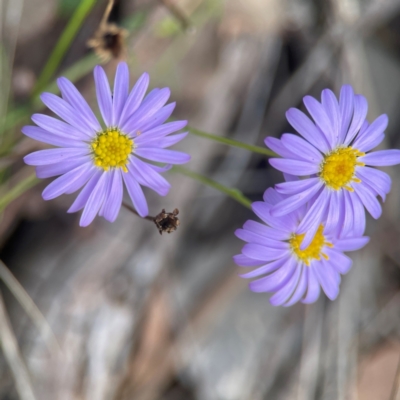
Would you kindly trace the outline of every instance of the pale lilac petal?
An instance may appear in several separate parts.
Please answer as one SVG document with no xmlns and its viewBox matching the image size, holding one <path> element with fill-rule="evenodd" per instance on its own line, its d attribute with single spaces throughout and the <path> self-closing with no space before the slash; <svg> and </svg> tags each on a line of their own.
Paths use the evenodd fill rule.
<svg viewBox="0 0 400 400">
<path fill-rule="evenodd" d="M 322 288 L 327 296 L 331 300 L 335 300 L 339 293 L 339 287 L 337 277 L 338 273 L 330 268 L 329 263 L 325 260 L 321 258 L 321 262 L 315 263 L 311 266 Z"/>
<path fill-rule="evenodd" d="M 302 303 L 308 304 L 313 303 L 318 299 L 320 292 L 320 286 L 318 282 L 317 278 L 312 268 L 308 266 L 308 276 L 307 293 L 305 297 L 302 301 Z"/>
<path fill-rule="evenodd" d="M 189 132 L 184 132 L 182 133 L 168 136 L 159 140 L 158 141 L 158 146 L 156 147 L 163 148 L 167 148 L 174 145 L 182 140 L 187 136 Z M 148 144 L 150 143 L 148 142 L 147 142 Z"/>
<path fill-rule="evenodd" d="M 132 175 L 137 179 L 139 183 L 150 188 L 162 196 L 167 195 L 169 191 L 171 186 L 168 181 L 152 168 L 152 166 L 146 163 L 135 157 L 131 159 L 131 162 L 128 166 L 129 171 L 130 169 Z"/>
<path fill-rule="evenodd" d="M 400 164 L 400 150 L 393 149 L 387 150 L 376 151 L 368 154 L 362 157 L 360 157 L 357 159 L 367 165 L 374 166 L 390 166 Z"/>
<path fill-rule="evenodd" d="M 383 114 L 376 119 L 366 130 L 361 132 L 356 138 L 352 146 L 352 147 L 357 149 L 363 152 L 366 152 L 377 146 L 383 140 L 384 136 L 383 134 L 388 124 L 388 119 L 387 115 Z"/>
<path fill-rule="evenodd" d="M 148 205 L 142 190 L 140 186 L 132 174 L 129 172 L 123 174 L 123 178 L 129 194 L 133 204 L 136 210 L 141 217 L 144 217 L 148 215 Z"/>
<path fill-rule="evenodd" d="M 287 258 L 283 258 L 279 259 L 264 265 L 250 272 L 243 274 L 240 275 L 240 277 L 245 278 L 253 278 L 258 277 L 277 270 L 277 269 L 282 267 L 287 261 Z"/>
<path fill-rule="evenodd" d="M 318 173 L 320 168 L 318 164 L 310 162 L 290 159 L 269 158 L 269 164 L 280 171 L 294 175 L 299 176 L 305 176 L 314 174 Z"/>
<path fill-rule="evenodd" d="M 174 121 L 176 122 L 171 122 L 157 127 L 142 133 L 134 139 L 136 145 L 145 145 L 146 142 L 150 140 L 159 139 L 163 138 L 168 135 L 172 133 L 176 132 L 183 128 L 187 125 L 187 121 Z"/>
<path fill-rule="evenodd" d="M 256 234 L 263 236 L 267 238 L 278 240 L 285 240 L 289 239 L 290 235 L 290 233 L 281 231 L 277 231 L 277 230 L 266 226 L 258 222 L 250 220 L 247 220 L 244 225 L 243 228 Z"/>
<path fill-rule="evenodd" d="M 282 134 L 281 141 L 287 149 L 294 153 L 297 153 L 298 157 L 313 163 L 317 163 L 320 164 L 323 160 L 323 156 L 316 148 L 300 137 L 292 134 Z"/>
<path fill-rule="evenodd" d="M 317 178 L 313 178 L 291 181 L 283 182 L 279 184 L 275 185 L 275 188 L 278 193 L 288 195 L 293 195 L 298 194 L 320 183 L 320 178 L 315 177 Z"/>
<path fill-rule="evenodd" d="M 315 147 L 324 153 L 328 152 L 330 149 L 328 145 L 328 141 L 323 134 L 304 113 L 299 110 L 295 108 L 290 108 L 286 113 L 286 117 L 288 121 L 296 131 Z"/>
<path fill-rule="evenodd" d="M 377 219 L 381 216 L 382 210 L 381 206 L 379 202 L 373 193 L 368 189 L 367 185 L 359 184 L 361 185 L 356 185 L 354 188 L 360 199 L 369 213 L 370 213 L 373 218 Z"/>
<path fill-rule="evenodd" d="M 298 154 L 292 152 L 286 148 L 281 141 L 282 140 L 272 137 L 266 137 L 264 141 L 266 145 L 269 149 L 273 151 L 280 156 L 286 158 L 292 159 L 296 159 L 298 156 Z"/>
<path fill-rule="evenodd" d="M 256 260 L 248 257 L 242 254 L 237 255 L 233 256 L 233 259 L 236 264 L 240 266 L 249 267 L 258 266 L 263 263 L 259 260 Z"/>
<path fill-rule="evenodd" d="M 106 196 L 102 213 L 103 217 L 110 222 L 114 222 L 117 217 L 121 207 L 123 195 L 123 184 L 121 175 L 122 173 L 120 169 L 114 169 L 111 173 L 111 180 L 110 189 Z"/>
<path fill-rule="evenodd" d="M 363 237 L 346 238 L 337 240 L 334 246 L 335 250 L 344 251 L 353 251 L 358 250 L 365 246 L 369 241 L 369 237 Z"/>
<path fill-rule="evenodd" d="M 306 203 L 308 201 L 320 190 L 323 184 L 320 180 L 308 189 L 302 192 L 292 196 L 282 201 L 276 205 L 271 209 L 271 215 L 275 217 L 281 216 L 289 213 L 295 210 Z"/>
<path fill-rule="evenodd" d="M 117 68 L 114 83 L 112 103 L 112 126 L 119 126 L 120 124 L 121 115 L 127 101 L 129 88 L 129 74 L 128 65 L 124 62 L 120 62 Z"/>
<path fill-rule="evenodd" d="M 284 305 L 286 307 L 290 306 L 298 302 L 303 297 L 306 292 L 308 284 L 308 267 L 307 267 L 303 264 L 298 268 L 301 269 L 301 275 L 298 282 L 297 286 L 292 296 Z"/>
<path fill-rule="evenodd" d="M 242 252 L 245 256 L 263 261 L 272 261 L 282 257 L 288 252 L 284 249 L 277 249 L 252 243 L 248 243 L 243 247 Z"/>
<path fill-rule="evenodd" d="M 144 158 L 152 161 L 169 163 L 170 164 L 184 164 L 188 162 L 192 158 L 188 154 L 181 152 L 172 150 L 152 148 L 141 147 L 134 150 L 137 155 Z"/>
<path fill-rule="evenodd" d="M 345 145 L 349 145 L 357 134 L 358 134 L 361 127 L 366 118 L 368 109 L 368 105 L 367 101 L 364 96 L 358 95 L 354 95 L 354 111 L 353 118 L 347 133 L 344 143 Z"/>
<path fill-rule="evenodd" d="M 259 218 L 272 227 L 277 230 L 279 230 L 286 234 L 289 232 L 292 232 L 295 226 L 295 222 L 292 217 L 286 218 L 286 216 L 277 218 L 272 216 L 270 212 L 271 210 L 271 206 L 265 202 L 253 202 L 252 205 L 252 209 Z"/>
<path fill-rule="evenodd" d="M 33 114 L 31 118 L 37 125 L 49 132 L 55 134 L 59 136 L 64 136 L 70 140 L 89 141 L 90 137 L 86 134 L 84 134 L 71 125 L 64 122 L 55 118 L 46 115 L 40 114 Z"/>
<path fill-rule="evenodd" d="M 298 263 L 291 257 L 287 257 L 289 258 L 285 258 L 286 261 L 283 266 L 271 274 L 265 277 L 258 279 L 254 281 L 249 284 L 249 288 L 254 292 L 266 292 L 278 290 L 282 287 L 285 286 L 292 276 Z"/>
<path fill-rule="evenodd" d="M 325 226 L 325 232 L 333 232 L 338 233 L 343 225 L 343 221 L 344 217 L 340 203 L 340 197 L 341 199 L 340 192 L 342 191 L 331 191 L 330 198 L 329 211 L 327 215 Z"/>
<path fill-rule="evenodd" d="M 144 101 L 137 111 L 136 111 L 122 124 L 121 129 L 123 131 L 130 134 L 133 134 L 137 131 L 142 129 L 142 126 L 147 123 L 148 119 L 158 111 L 162 107 L 163 107 L 168 100 L 170 96 L 170 92 L 169 88 L 164 88 L 159 90 L 155 96 L 150 100 Z"/>
<path fill-rule="evenodd" d="M 340 143 L 340 114 L 339 105 L 335 95 L 331 90 L 326 89 L 322 91 L 321 99 L 322 105 L 329 119 L 329 121 L 332 127 L 333 135 L 332 148 L 336 147 Z"/>
<path fill-rule="evenodd" d="M 258 244 L 276 249 L 284 249 L 289 250 L 289 244 L 285 242 L 267 238 L 250 231 L 243 229 L 237 229 L 234 234 L 240 239 L 246 242 Z"/>
<path fill-rule="evenodd" d="M 364 234 L 366 225 L 365 210 L 361 200 L 357 194 L 351 195 L 346 191 L 347 198 L 348 198 L 347 202 L 349 206 L 351 205 L 353 224 L 351 231 L 353 235 L 357 236 L 361 236 Z M 350 231 L 345 232 L 344 229 L 341 237 L 346 237 Z"/>
<path fill-rule="evenodd" d="M 341 89 L 339 103 L 341 119 L 341 126 L 339 143 L 343 143 L 346 137 L 350 123 L 352 119 L 353 114 L 354 98 L 354 93 L 353 88 L 349 85 L 343 85 Z"/>
<path fill-rule="evenodd" d="M 82 187 L 91 177 L 95 171 L 95 167 L 90 163 L 86 163 L 76 168 L 71 170 L 53 181 L 45 188 L 42 194 L 43 200 L 50 200 L 55 198 L 65 193 L 72 193 L 76 191 Z"/>
<path fill-rule="evenodd" d="M 107 77 L 102 67 L 96 66 L 94 69 L 94 78 L 95 82 L 97 99 L 100 111 L 104 121 L 107 127 L 112 127 L 112 112 L 113 108 L 112 103 L 112 96 L 111 91 Z"/>
<path fill-rule="evenodd" d="M 120 116 L 119 121 L 119 126 L 122 127 L 133 113 L 138 109 L 141 104 L 148 87 L 149 83 L 149 76 L 147 73 L 143 73 L 134 86 L 129 95 L 126 101 L 123 109 Z"/>
<path fill-rule="evenodd" d="M 67 160 L 72 157 L 83 156 L 89 154 L 89 148 L 57 148 L 51 149 L 41 150 L 31 153 L 24 157 L 24 160 L 26 164 L 35 166 L 42 165 L 52 164 Z"/>
<path fill-rule="evenodd" d="M 270 304 L 274 306 L 278 306 L 282 305 L 291 297 L 295 290 L 300 278 L 302 269 L 297 265 L 294 273 L 284 287 L 278 290 L 270 299 Z M 296 264 L 295 260 L 292 261 Z"/>
<path fill-rule="evenodd" d="M 68 158 L 68 162 L 61 161 L 61 162 L 53 164 L 38 166 L 36 168 L 36 174 L 38 178 L 43 179 L 56 176 L 61 175 L 87 162 L 90 162 L 91 160 L 89 156 L 81 156 L 77 157 Z"/>
<path fill-rule="evenodd" d="M 308 111 L 314 120 L 316 124 L 321 130 L 324 134 L 328 142 L 331 150 L 335 144 L 335 134 L 328 116 L 323 107 L 317 100 L 310 96 L 306 96 L 302 99 Z"/>
<path fill-rule="evenodd" d="M 62 96 L 74 109 L 79 110 L 81 116 L 86 126 L 94 132 L 101 131 L 102 128 L 89 105 L 80 93 L 73 84 L 66 77 L 62 77 L 57 79 L 57 84 L 60 89 Z"/>
<path fill-rule="evenodd" d="M 388 174 L 374 168 L 365 167 L 361 167 L 356 169 L 356 176 L 366 183 L 375 190 L 377 194 L 381 196 L 384 202 L 386 198 L 386 194 L 390 192 L 391 188 L 391 179 Z"/>
<path fill-rule="evenodd" d="M 64 135 L 58 135 L 47 131 L 39 127 L 35 126 L 24 126 L 21 130 L 25 135 L 33 139 L 49 144 L 56 146 L 62 147 L 77 148 L 87 148 L 87 143 L 74 139 L 65 137 Z"/>
<path fill-rule="evenodd" d="M 272 205 L 272 206 L 278 203 L 284 199 L 285 197 L 277 192 L 276 190 L 270 187 L 271 188 L 267 188 L 263 196 L 263 200 L 270 205 Z"/>
<path fill-rule="evenodd" d="M 176 102 L 173 102 L 163 107 L 158 111 L 146 120 L 146 122 L 141 125 L 141 131 L 144 133 L 153 128 L 163 124 L 169 119 L 176 106 Z"/>
<path fill-rule="evenodd" d="M 53 94 L 49 93 L 42 93 L 40 97 L 44 104 L 51 110 L 65 121 L 71 125 L 83 135 L 92 138 L 92 129 L 89 129 L 82 125 L 82 116 L 80 112 L 72 107 L 69 103 L 57 96 Z"/>
<path fill-rule="evenodd" d="M 335 268 L 338 273 L 342 274 L 346 274 L 351 268 L 352 264 L 352 259 L 347 256 L 340 251 L 335 251 L 337 250 L 333 249 L 328 248 L 323 251 L 328 255 L 329 259 L 329 263 Z"/>
<path fill-rule="evenodd" d="M 96 185 L 92 191 L 87 201 L 80 219 L 80 226 L 85 227 L 89 225 L 93 221 L 100 209 L 105 199 L 106 194 L 106 190 L 108 186 L 108 182 L 111 176 L 108 172 L 103 172 L 101 176 Z"/>
<path fill-rule="evenodd" d="M 92 192 L 96 186 L 100 178 L 103 174 L 103 170 L 97 169 L 94 174 L 90 179 L 83 189 L 80 192 L 74 202 L 68 210 L 67 212 L 70 213 L 76 212 L 84 208 Z"/>
</svg>

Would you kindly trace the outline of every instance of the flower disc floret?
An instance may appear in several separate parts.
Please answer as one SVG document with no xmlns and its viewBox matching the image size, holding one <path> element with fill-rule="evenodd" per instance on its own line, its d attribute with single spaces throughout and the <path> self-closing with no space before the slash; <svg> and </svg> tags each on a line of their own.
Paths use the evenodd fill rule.
<svg viewBox="0 0 400 400">
<path fill-rule="evenodd" d="M 307 248 L 303 250 L 300 249 L 300 246 L 304 238 L 305 234 L 293 234 L 289 241 L 292 252 L 296 255 L 298 259 L 302 261 L 309 266 L 312 260 L 321 260 L 321 256 L 328 260 L 329 258 L 326 254 L 322 252 L 323 246 L 334 247 L 331 243 L 327 242 L 323 233 L 324 229 L 323 225 L 320 225 L 315 235 L 313 240 Z"/>
<path fill-rule="evenodd" d="M 365 155 L 366 154 L 350 147 L 339 147 L 325 156 L 321 164 L 321 170 L 319 175 L 326 185 L 334 190 L 338 190 L 344 188 L 350 191 L 355 190 L 348 185 L 352 181 L 359 183 L 362 181 L 355 177 L 355 172 L 356 166 L 363 166 L 366 164 L 359 162 L 357 158 Z"/>
<path fill-rule="evenodd" d="M 111 129 L 97 135 L 97 136 L 91 143 L 91 147 L 93 154 L 94 162 L 96 166 L 101 168 L 107 172 L 110 168 L 121 168 L 124 172 L 128 172 L 127 166 L 129 157 L 134 147 L 134 143 L 132 139 L 115 129 Z"/>
</svg>

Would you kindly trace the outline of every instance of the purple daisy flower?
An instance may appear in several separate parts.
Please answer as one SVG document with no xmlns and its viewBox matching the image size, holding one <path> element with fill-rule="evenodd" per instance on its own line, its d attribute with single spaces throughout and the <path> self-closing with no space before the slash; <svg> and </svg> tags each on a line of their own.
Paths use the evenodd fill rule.
<svg viewBox="0 0 400 400">
<path fill-rule="evenodd" d="M 184 153 L 165 149 L 185 138 L 188 132 L 167 136 L 186 126 L 187 121 L 165 122 L 171 115 L 175 107 L 175 103 L 165 105 L 171 95 L 168 88 L 154 89 L 145 97 L 149 82 L 148 73 L 143 73 L 129 94 L 129 73 L 127 63 L 121 62 L 116 70 L 113 94 L 104 71 L 99 65 L 94 68 L 94 76 L 98 103 L 105 127 L 101 125 L 86 101 L 72 83 L 64 77 L 59 78 L 57 82 L 61 92 L 62 98 L 50 93 L 42 93 L 41 98 L 45 105 L 64 121 L 41 114 L 34 114 L 31 119 L 39 126 L 26 126 L 21 130 L 25 135 L 58 148 L 37 151 L 26 156 L 23 160 L 29 165 L 36 166 L 36 172 L 39 179 L 61 175 L 45 188 L 42 195 L 45 200 L 53 199 L 65 193 L 73 193 L 83 188 L 67 212 L 83 211 L 80 221 L 81 226 L 88 226 L 98 214 L 112 223 L 116 219 L 122 203 L 124 182 L 131 199 L 139 215 L 143 217 L 148 214 L 148 207 L 141 186 L 147 186 L 162 196 L 168 193 L 170 185 L 159 173 L 168 170 L 171 164 L 182 164 L 189 161 L 190 156 Z M 162 167 L 143 161 L 147 160 L 168 164 Z"/>
<path fill-rule="evenodd" d="M 305 233 L 302 249 L 310 244 L 322 221 L 330 214 L 343 222 L 342 237 L 349 233 L 348 228 L 356 222 L 362 232 L 365 225 L 365 217 L 364 206 L 376 220 L 381 214 L 382 210 L 377 198 L 378 194 L 384 200 L 391 187 L 391 179 L 387 174 L 371 167 L 400 164 L 400 150 L 386 150 L 369 153 L 372 149 L 382 142 L 389 118 L 383 114 L 370 124 L 366 120 L 368 105 L 364 96 L 355 95 L 351 86 L 345 84 L 341 90 L 339 103 L 331 90 L 323 90 L 321 103 L 309 96 L 304 97 L 304 103 L 315 123 L 299 110 L 294 108 L 289 109 L 286 114 L 288 121 L 302 137 L 291 134 L 283 134 L 280 140 L 269 137 L 265 140 L 266 145 L 282 157 L 270 159 L 270 164 L 282 172 L 298 176 L 307 176 L 306 179 L 278 184 L 275 189 L 280 193 L 287 195 L 284 200 L 271 209 L 271 215 L 277 217 L 290 213 L 309 201 L 315 199 L 299 227 L 299 233 Z"/>
<path fill-rule="evenodd" d="M 305 249 L 301 249 L 301 244 L 304 239 L 305 234 L 299 232 L 299 227 L 310 208 L 310 203 L 301 205 L 296 211 L 280 217 L 272 217 L 270 211 L 287 197 L 278 193 L 275 189 L 269 188 L 265 192 L 263 201 L 253 203 L 252 208 L 255 213 L 265 224 L 250 220 L 245 223 L 242 229 L 235 230 L 236 236 L 248 243 L 242 248 L 242 253 L 233 257 L 237 265 L 248 267 L 258 267 L 254 270 L 240 276 L 244 278 L 253 278 L 260 277 L 249 284 L 250 289 L 255 292 L 276 292 L 270 299 L 270 303 L 275 306 L 283 305 L 288 307 L 301 300 L 304 303 L 312 303 L 318 299 L 321 287 L 329 299 L 333 300 L 338 296 L 341 274 L 346 274 L 351 268 L 352 260 L 342 252 L 360 249 L 368 242 L 370 238 L 355 234 L 338 239 L 335 229 L 331 230 L 320 224 L 311 242 Z"/>
</svg>

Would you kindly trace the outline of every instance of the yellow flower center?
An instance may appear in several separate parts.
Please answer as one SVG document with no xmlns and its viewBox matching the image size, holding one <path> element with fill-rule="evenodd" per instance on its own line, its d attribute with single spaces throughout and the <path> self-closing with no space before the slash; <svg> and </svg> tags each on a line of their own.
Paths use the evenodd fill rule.
<svg viewBox="0 0 400 400">
<path fill-rule="evenodd" d="M 122 168 L 123 172 L 128 172 L 127 168 L 128 158 L 134 147 L 134 141 L 114 128 L 100 133 L 97 136 L 92 142 L 91 147 L 93 154 L 95 165 L 107 171 L 111 168 Z"/>
<path fill-rule="evenodd" d="M 357 157 L 365 156 L 365 153 L 351 147 L 340 147 L 325 156 L 324 160 L 321 164 L 321 169 L 319 175 L 324 181 L 327 186 L 335 190 L 338 190 L 344 188 L 350 191 L 354 191 L 348 184 L 352 181 L 359 183 L 362 181 L 354 176 L 356 166 L 364 166 L 365 164 L 357 161 Z"/>
<path fill-rule="evenodd" d="M 326 241 L 326 239 L 323 234 L 323 225 L 320 225 L 312 241 L 306 249 L 302 250 L 301 251 L 300 246 L 304 238 L 305 234 L 293 234 L 289 241 L 289 243 L 293 253 L 302 261 L 308 266 L 313 259 L 320 260 L 322 255 L 326 259 L 330 259 L 327 255 L 321 251 L 323 246 L 332 247 L 334 246 L 331 243 Z"/>
</svg>

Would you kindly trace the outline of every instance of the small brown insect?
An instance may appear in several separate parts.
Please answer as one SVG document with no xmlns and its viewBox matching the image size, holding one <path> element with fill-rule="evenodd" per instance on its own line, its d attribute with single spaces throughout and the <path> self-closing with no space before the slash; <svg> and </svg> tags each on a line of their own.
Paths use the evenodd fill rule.
<svg viewBox="0 0 400 400">
<path fill-rule="evenodd" d="M 114 4 L 114 0 L 109 0 L 107 7 L 99 26 L 93 37 L 87 42 L 88 47 L 93 48 L 94 52 L 105 62 L 113 57 L 118 58 L 124 54 L 125 50 L 125 40 L 128 34 L 127 30 L 120 27 L 113 23 L 109 23 L 108 20 L 109 16 Z"/>
<path fill-rule="evenodd" d="M 179 215 L 179 210 L 175 208 L 172 213 L 166 213 L 164 208 L 154 219 L 154 222 L 156 225 L 161 235 L 164 232 L 170 233 L 176 230 L 180 223 L 179 219 L 177 217 L 178 213 Z"/>
</svg>

